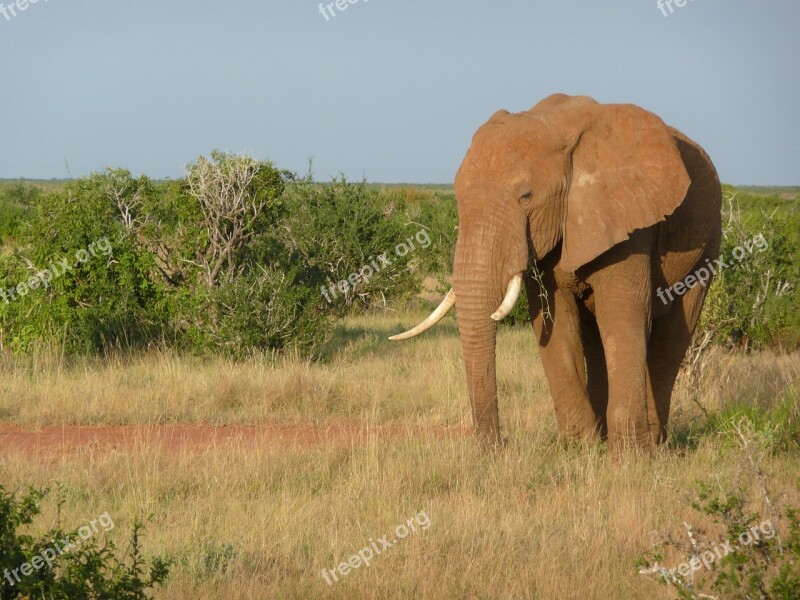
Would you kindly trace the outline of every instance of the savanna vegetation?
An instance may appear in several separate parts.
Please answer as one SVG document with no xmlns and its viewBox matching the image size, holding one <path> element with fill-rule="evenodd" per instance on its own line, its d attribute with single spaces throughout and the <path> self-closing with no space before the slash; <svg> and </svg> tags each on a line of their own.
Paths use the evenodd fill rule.
<svg viewBox="0 0 800 600">
<path fill-rule="evenodd" d="M 117 168 L 70 182 L 48 193 L 23 184 L 4 185 L 0 197 L 3 251 L 0 257 L 0 287 L 8 291 L 0 299 L 0 347 L 17 353 L 52 344 L 70 353 L 99 353 L 159 346 L 200 353 L 245 354 L 252 351 L 294 350 L 312 358 L 330 336 L 333 319 L 346 313 L 403 304 L 418 291 L 425 272 L 446 272 L 455 237 L 455 211 L 451 201 L 437 201 L 438 196 L 405 189 L 381 190 L 341 179 L 322 185 L 249 158 L 215 153 L 188 166 L 185 179 L 158 183 Z M 324 296 L 321 290 L 348 280 L 384 253 L 389 253 L 392 265 L 355 280 L 342 291 Z M 96 255 L 76 266 L 73 257 L 99 239 L 107 240 L 113 250 L 110 255 Z M 419 231 L 427 232 L 432 241 L 426 252 L 394 249 Z M 34 289 L 26 283 L 53 264 L 56 272 L 49 283 Z M 75 267 L 58 276 L 58 261 L 65 258 Z"/>
<path fill-rule="evenodd" d="M 164 448 L 141 439 L 110 447 L 88 443 L 44 453 L 5 447 L 0 465 L 0 479 L 9 491 L 61 483 L 60 521 L 66 529 L 108 510 L 117 526 L 107 534 L 123 550 L 136 519 L 146 522 L 140 545 L 144 560 L 169 559 L 169 580 L 154 593 L 158 598 L 543 598 L 676 598 L 680 588 L 647 571 L 656 563 L 670 571 L 694 556 L 684 523 L 691 524 L 698 544 L 726 541 L 727 527 L 715 515 L 695 510 L 700 482 L 727 500 L 740 503 L 749 527 L 770 518 L 784 540 L 785 556 L 773 549 L 763 579 L 768 590 L 780 569 L 797 563 L 788 544 L 791 528 L 787 510 L 800 504 L 798 381 L 800 362 L 796 354 L 731 351 L 715 347 L 703 354 L 704 377 L 681 376 L 673 407 L 671 441 L 653 456 L 632 455 L 616 462 L 603 447 L 565 444 L 557 438 L 553 409 L 533 339 L 527 328 L 506 327 L 499 333 L 498 356 L 502 424 L 508 443 L 501 453 L 485 456 L 469 436 L 470 415 L 456 326 L 451 320 L 411 345 L 394 345 L 385 336 L 423 316 L 422 313 L 348 316 L 337 329 L 330 358 L 312 363 L 295 357 L 252 356 L 242 360 L 154 351 L 129 357 L 6 356 L 1 365 L 3 422 L 26 428 L 108 424 L 200 424 L 302 427 L 323 433 L 330 428 L 346 428 L 352 435 L 291 443 L 269 435 L 195 447 Z M 422 510 L 430 517 L 431 527 L 405 539 L 330 587 L 321 576 Z M 693 573 L 692 589 L 717 598 L 759 597 L 715 591 L 711 586 L 719 570 Z M 46 502 L 41 517 L 21 531 L 41 538 L 57 516 L 55 502 Z M 739 555 L 714 568 L 750 568 Z M 772 517 L 750 454 L 776 511 Z M 753 547 L 755 565 L 764 565 L 761 548 Z M 742 428 L 748 448 L 735 431 Z"/>
<path fill-rule="evenodd" d="M 190 164 L 184 179 L 157 182 L 115 169 L 43 189 L 28 182 L 0 183 L 0 288 L 15 287 L 51 264 L 106 237 L 113 252 L 96 253 L 49 283 L 0 306 L 0 419 L 6 427 L 195 425 L 342 428 L 359 434 L 291 444 L 268 437 L 167 450 L 141 441 L 106 449 L 89 445 L 43 453 L 9 447 L 0 458 L 0 567 L 32 557 L 54 531 L 67 530 L 106 510 L 117 526 L 78 557 L 57 564 L 46 583 L 31 578 L 27 587 L 3 585 L 1 597 L 71 597 L 59 587 L 95 580 L 104 597 L 208 598 L 798 598 L 800 541 L 795 507 L 800 506 L 800 310 L 800 203 L 786 191 L 726 189 L 723 256 L 762 233 L 768 245 L 725 271 L 712 286 L 701 330 L 677 384 L 669 442 L 654 455 L 614 460 L 603 445 L 587 446 L 559 441 L 547 385 L 522 305 L 499 333 L 497 362 L 502 428 L 509 441 L 503 451 L 486 456 L 467 435 L 471 421 L 455 320 L 451 317 L 415 342 L 394 346 L 386 337 L 418 322 L 448 282 L 458 219 L 451 187 L 378 185 L 340 180 L 321 183 L 248 158 L 216 153 Z M 330 585 L 320 576 L 423 510 L 432 524 Z M 667 572 L 767 519 L 779 535 L 714 560 L 710 568 L 664 577 Z M 367 280 L 360 277 L 329 303 L 320 290 L 348 278 L 386 251 L 396 260 Z M 395 247 L 423 228 L 432 242 L 400 257 Z"/>
<path fill-rule="evenodd" d="M 420 291 L 424 276 L 430 275 L 447 285 L 457 228 L 454 196 L 448 187 L 371 186 L 339 179 L 323 185 L 247 157 L 215 153 L 188 166 L 186 178 L 160 183 L 112 169 L 49 190 L 16 182 L 0 186 L 0 241 L 0 287 L 12 291 L 62 257 L 69 258 L 102 237 L 114 248 L 111 256 L 96 256 L 16 302 L 0 302 L 0 347 L 19 352 L 50 343 L 71 353 L 92 353 L 157 346 L 203 353 L 243 354 L 252 351 L 294 350 L 314 358 L 331 334 L 336 317 L 371 309 L 396 310 L 405 306 Z M 800 344 L 800 290 L 795 276 L 800 268 L 800 203 L 781 195 L 763 196 L 727 188 L 722 255 L 731 264 L 712 285 L 701 332 L 722 345 L 795 350 Z M 432 243 L 400 255 L 393 250 L 418 231 L 425 231 Z M 768 248 L 749 252 L 742 261 L 731 261 L 735 248 L 761 234 Z M 391 255 L 392 265 L 355 278 L 382 253 Z M 519 302 L 509 324 L 528 322 L 525 302 Z M 334 293 L 321 293 L 332 285 Z"/>
</svg>

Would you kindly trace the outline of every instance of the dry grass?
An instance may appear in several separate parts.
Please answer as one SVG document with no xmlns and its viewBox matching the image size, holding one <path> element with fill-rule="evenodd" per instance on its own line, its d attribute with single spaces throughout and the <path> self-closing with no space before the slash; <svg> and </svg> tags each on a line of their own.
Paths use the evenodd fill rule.
<svg viewBox="0 0 800 600">
<path fill-rule="evenodd" d="M 498 358 L 502 422 L 509 446 L 493 456 L 482 455 L 470 440 L 421 434 L 354 445 L 326 444 L 311 448 L 225 445 L 200 453 L 160 454 L 145 446 L 132 451 L 69 454 L 36 461 L 21 453 L 0 458 L 0 480 L 8 485 L 64 483 L 62 525 L 76 527 L 108 510 L 117 527 L 109 534 L 120 540 L 136 515 L 148 516 L 145 551 L 173 554 L 177 562 L 162 598 L 622 598 L 669 598 L 674 591 L 636 574 L 634 563 L 661 533 L 682 534 L 684 520 L 698 527 L 710 526 L 688 506 L 694 481 L 746 481 L 741 452 L 715 432 L 687 437 L 704 417 L 690 395 L 694 393 L 712 414 L 735 402 L 755 402 L 769 407 L 800 374 L 799 356 L 709 356 L 701 390 L 679 387 L 674 414 L 677 441 L 654 456 L 631 456 L 621 462 L 612 460 L 602 446 L 567 445 L 556 439 L 553 412 L 532 336 L 527 330 L 502 330 Z M 470 420 L 456 329 L 451 321 L 428 336 L 400 346 L 384 341 L 387 334 L 401 329 L 398 318 L 372 317 L 352 320 L 333 346 L 340 350 L 323 364 L 258 358 L 239 364 L 158 354 L 122 360 L 65 362 L 49 358 L 6 360 L 1 369 L 0 414 L 5 422 L 31 424 L 203 422 L 304 423 L 346 418 L 369 424 L 467 425 Z M 410 536 L 329 588 L 320 575 L 422 510 L 431 518 L 431 528 Z M 796 453 L 774 453 L 763 464 L 776 502 L 797 501 L 793 485 L 800 473 Z M 762 510 L 760 494 L 752 493 L 753 507 Z M 678 565 L 685 557 L 669 556 L 666 564 Z"/>
</svg>

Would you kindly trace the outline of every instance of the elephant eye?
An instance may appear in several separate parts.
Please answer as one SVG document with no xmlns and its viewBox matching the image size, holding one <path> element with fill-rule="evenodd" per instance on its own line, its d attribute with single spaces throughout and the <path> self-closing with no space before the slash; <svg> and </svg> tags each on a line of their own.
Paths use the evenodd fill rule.
<svg viewBox="0 0 800 600">
<path fill-rule="evenodd" d="M 529 191 L 529 192 L 522 194 L 519 199 L 520 202 L 525 203 L 531 200 L 532 196 L 532 191 Z"/>
</svg>

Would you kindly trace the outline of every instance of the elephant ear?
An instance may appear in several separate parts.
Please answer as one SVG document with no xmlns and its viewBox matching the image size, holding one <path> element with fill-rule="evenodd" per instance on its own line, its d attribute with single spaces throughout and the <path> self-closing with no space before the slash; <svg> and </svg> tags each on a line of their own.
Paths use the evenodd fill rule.
<svg viewBox="0 0 800 600">
<path fill-rule="evenodd" d="M 665 219 L 683 202 L 690 184 L 690 179 L 673 138 L 664 122 L 653 114 L 633 105 L 593 105 L 581 100 L 575 108 L 579 114 L 569 115 L 571 102 L 560 103 L 556 109 L 565 119 L 559 119 L 570 140 L 571 178 L 567 192 L 561 263 L 563 269 L 573 272 L 617 244 L 626 240 L 634 230 L 645 228 Z"/>
</svg>

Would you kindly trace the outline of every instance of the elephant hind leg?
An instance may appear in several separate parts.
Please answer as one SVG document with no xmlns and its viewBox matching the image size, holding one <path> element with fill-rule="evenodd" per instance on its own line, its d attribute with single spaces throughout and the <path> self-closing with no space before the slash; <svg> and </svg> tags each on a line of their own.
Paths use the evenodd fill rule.
<svg viewBox="0 0 800 600">
<path fill-rule="evenodd" d="M 663 443 L 666 439 L 672 392 L 682 362 L 691 342 L 693 332 L 699 320 L 707 291 L 705 286 L 697 284 L 681 297 L 677 298 L 666 315 L 653 321 L 648 347 L 648 382 L 647 386 L 648 398 L 648 420 L 650 424 L 652 437 L 659 443 Z M 653 302 L 661 302 L 657 299 Z"/>
</svg>

